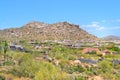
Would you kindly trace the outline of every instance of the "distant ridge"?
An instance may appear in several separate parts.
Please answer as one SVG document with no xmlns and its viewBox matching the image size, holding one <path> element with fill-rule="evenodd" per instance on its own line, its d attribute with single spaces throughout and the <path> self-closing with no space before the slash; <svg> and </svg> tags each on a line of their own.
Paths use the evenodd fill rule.
<svg viewBox="0 0 120 80">
<path fill-rule="evenodd" d="M 95 36 L 90 34 L 79 27 L 79 25 L 71 24 L 67 22 L 60 22 L 52 24 L 49 24 L 41 22 L 33 21 L 34 22 L 30 22 L 19 28 L 14 28 L 2 30 L 0 32 L 0 37 L 1 39 L 12 40 L 65 40 L 78 41 L 76 40 L 91 41 L 97 40 L 99 39 Z"/>
<path fill-rule="evenodd" d="M 114 36 L 115 35 L 110 35 L 105 37 L 104 36 L 103 40 L 120 40 L 120 37 Z"/>
</svg>

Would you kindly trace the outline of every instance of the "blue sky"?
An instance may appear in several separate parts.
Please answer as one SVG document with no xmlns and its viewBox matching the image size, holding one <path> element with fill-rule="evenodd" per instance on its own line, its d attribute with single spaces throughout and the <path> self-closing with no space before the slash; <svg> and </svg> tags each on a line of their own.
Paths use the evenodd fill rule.
<svg viewBox="0 0 120 80">
<path fill-rule="evenodd" d="M 79 24 L 81 28 L 92 34 L 97 35 L 95 36 L 101 37 L 109 35 L 113 35 L 120 36 L 120 0 L 1 0 L 0 3 L 0 29 L 3 29 L 13 27 L 20 27 L 27 23 L 31 21 L 38 21 L 47 23 L 51 23 L 67 21 L 71 23 L 78 24 Z"/>
</svg>

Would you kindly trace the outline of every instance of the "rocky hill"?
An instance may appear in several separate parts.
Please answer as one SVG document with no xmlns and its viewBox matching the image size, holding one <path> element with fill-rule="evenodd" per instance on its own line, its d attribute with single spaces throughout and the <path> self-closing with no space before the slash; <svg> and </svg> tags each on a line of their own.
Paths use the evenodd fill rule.
<svg viewBox="0 0 120 80">
<path fill-rule="evenodd" d="M 120 37 L 115 36 L 113 35 L 109 35 L 111 36 L 107 36 L 102 39 L 104 40 L 120 40 Z"/>
<path fill-rule="evenodd" d="M 0 32 L 0 37 L 1 39 L 12 40 L 69 40 L 74 41 L 78 40 L 91 41 L 99 39 L 95 36 L 88 33 L 79 27 L 79 25 L 71 24 L 67 22 L 60 22 L 52 24 L 48 24 L 40 22 L 38 22 L 34 21 L 36 22 L 31 22 L 19 28 L 14 28 L 2 30 Z"/>
</svg>

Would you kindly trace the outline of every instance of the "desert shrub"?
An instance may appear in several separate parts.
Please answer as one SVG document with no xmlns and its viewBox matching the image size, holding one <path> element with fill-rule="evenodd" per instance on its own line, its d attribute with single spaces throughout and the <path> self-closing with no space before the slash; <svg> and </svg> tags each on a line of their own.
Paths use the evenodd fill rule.
<svg viewBox="0 0 120 80">
<path fill-rule="evenodd" d="M 85 74 L 90 75 L 92 76 L 98 74 L 96 72 L 96 68 L 92 67 L 88 68 L 84 71 Z"/>
<path fill-rule="evenodd" d="M 116 76 L 117 75 L 110 73 L 112 72 L 107 72 L 100 75 L 106 80 L 119 80 L 120 78 L 120 77 Z"/>
<path fill-rule="evenodd" d="M 98 65 L 100 69 L 101 69 L 103 73 L 108 72 L 111 70 L 112 70 L 113 66 L 112 68 L 112 63 L 111 62 L 107 60 L 104 60 L 100 62 L 99 61 Z"/>
<path fill-rule="evenodd" d="M 53 56 L 57 59 L 63 59 L 63 57 L 61 53 L 57 53 Z"/>
<path fill-rule="evenodd" d="M 62 49 L 58 46 L 54 46 L 51 51 L 54 52 L 60 52 L 60 49 Z"/>
<path fill-rule="evenodd" d="M 30 52 L 33 57 L 37 57 L 42 55 L 41 51 L 34 51 Z"/>
<path fill-rule="evenodd" d="M 35 63 L 28 62 L 27 64 L 25 63 L 18 67 L 16 67 L 13 69 L 12 69 L 11 73 L 12 73 L 17 76 L 21 77 L 21 76 L 25 77 L 29 77 L 33 78 L 35 75 L 35 74 L 39 69 L 39 67 L 35 65 L 39 65 Z"/>
<path fill-rule="evenodd" d="M 101 69 L 98 67 L 92 67 L 94 66 L 91 67 L 86 69 L 84 73 L 84 74 L 92 76 L 97 75 L 99 75 L 103 73 Z"/>
<path fill-rule="evenodd" d="M 32 61 L 33 59 L 32 55 L 28 54 L 22 54 L 18 56 L 20 57 L 16 59 L 18 60 L 17 61 L 21 63 L 24 62 L 22 63 L 26 63 Z"/>
<path fill-rule="evenodd" d="M 83 76 L 79 76 L 75 77 L 75 80 L 85 80 L 85 77 Z"/>
<path fill-rule="evenodd" d="M 12 61 L 7 61 L 3 63 L 3 64 L 7 66 L 12 65 L 14 65 L 14 62 Z"/>
<path fill-rule="evenodd" d="M 86 71 L 86 69 L 81 66 L 69 66 L 66 70 L 66 72 L 72 74 L 74 72 L 81 73 Z"/>
<path fill-rule="evenodd" d="M 5 77 L 1 75 L 0 76 L 0 80 L 5 80 Z"/>
<path fill-rule="evenodd" d="M 21 76 L 25 77 L 29 77 L 33 78 L 34 77 L 36 72 L 39 70 L 40 66 L 39 65 L 41 64 L 34 62 L 28 62 L 26 63 L 22 63 L 21 66 L 16 67 L 13 69 L 12 69 L 11 73 L 12 73 L 17 76 L 21 77 Z"/>
<path fill-rule="evenodd" d="M 62 70 L 66 70 L 66 69 L 69 65 L 69 61 L 67 60 L 62 59 L 59 65 Z"/>
<path fill-rule="evenodd" d="M 15 66 L 10 72 L 15 75 L 18 76 L 22 77 L 21 76 L 27 77 L 31 77 L 32 79 L 35 75 L 35 74 L 39 69 L 41 64 L 38 62 L 33 60 L 30 55 L 25 55 L 21 57 L 18 62 L 18 66 Z"/>
<path fill-rule="evenodd" d="M 88 52 L 88 54 L 93 54 L 91 55 L 96 54 L 98 53 L 95 51 L 91 51 L 93 52 Z"/>
<path fill-rule="evenodd" d="M 19 59 L 23 61 L 20 63 L 20 65 L 14 67 L 10 72 L 11 73 L 17 76 L 22 77 L 22 76 L 25 77 L 29 77 L 33 79 L 34 78 L 36 80 L 70 80 L 65 77 L 67 77 L 66 73 L 65 73 L 61 71 L 51 63 L 47 62 L 41 62 L 43 61 L 40 62 L 36 61 L 33 59 L 32 58 L 30 55 L 25 55 L 23 56 Z"/>
<path fill-rule="evenodd" d="M 116 74 L 115 74 L 118 79 L 120 79 L 120 71 L 117 71 Z"/>
<path fill-rule="evenodd" d="M 67 74 L 61 71 L 57 68 L 51 64 L 49 63 L 43 63 L 43 64 L 40 69 L 39 72 L 37 72 L 35 76 L 35 80 L 69 80 L 69 77 L 68 79 Z"/>
<path fill-rule="evenodd" d="M 120 65 L 114 65 L 115 70 L 116 69 L 120 69 Z"/>
<path fill-rule="evenodd" d="M 120 52 L 120 49 L 119 48 L 115 46 L 112 46 L 107 48 L 109 50 L 116 51 Z"/>
<path fill-rule="evenodd" d="M 77 58 L 73 55 L 69 55 L 68 59 L 71 60 L 75 60 Z"/>
<path fill-rule="evenodd" d="M 25 40 L 20 40 L 19 43 L 23 45 L 26 45 L 27 43 L 27 41 Z"/>
</svg>

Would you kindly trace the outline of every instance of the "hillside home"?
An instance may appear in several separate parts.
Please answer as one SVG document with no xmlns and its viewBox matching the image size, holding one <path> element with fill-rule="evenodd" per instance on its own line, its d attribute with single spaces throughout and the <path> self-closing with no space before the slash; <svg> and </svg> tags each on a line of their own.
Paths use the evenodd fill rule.
<svg viewBox="0 0 120 80">
<path fill-rule="evenodd" d="M 83 45 L 80 43 L 76 43 L 72 45 L 72 48 L 79 48 Z"/>
<path fill-rule="evenodd" d="M 107 50 L 102 50 L 104 51 L 101 51 L 103 55 L 111 54 L 113 53 Z"/>
<path fill-rule="evenodd" d="M 82 51 L 82 53 L 86 53 L 95 52 L 99 52 L 101 51 L 97 48 L 84 48 Z"/>
<path fill-rule="evenodd" d="M 25 51 L 26 51 L 26 49 L 20 45 L 9 44 L 9 48 L 12 50 Z"/>
</svg>

